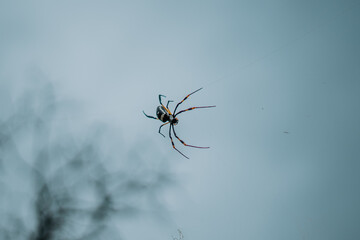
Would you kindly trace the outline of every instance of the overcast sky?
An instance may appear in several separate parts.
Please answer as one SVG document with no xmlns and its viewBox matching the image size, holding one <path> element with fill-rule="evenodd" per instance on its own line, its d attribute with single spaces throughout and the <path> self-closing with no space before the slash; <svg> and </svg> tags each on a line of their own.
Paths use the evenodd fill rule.
<svg viewBox="0 0 360 240">
<path fill-rule="evenodd" d="M 12 108 L 11 102 L 4 103 L 5 99 L 15 99 L 33 83 L 29 80 L 40 76 L 52 83 L 59 99 L 73 101 L 85 115 L 73 117 L 88 122 L 101 122 L 117 128 L 125 150 L 141 142 L 133 151 L 142 156 L 151 149 L 151 158 L 166 159 L 173 171 L 177 184 L 165 190 L 161 200 L 168 212 L 166 217 L 149 214 L 118 223 L 125 239 L 169 239 L 181 229 L 186 239 L 360 239 L 360 173 L 360 66 L 360 5 L 358 1 L 279 1 L 228 1 L 148 0 L 141 1 L 0 1 L 0 80 L 2 108 L 5 112 Z M 180 142 L 175 141 L 176 146 L 191 159 L 186 159 L 172 149 L 170 140 L 159 135 L 158 130 L 161 122 L 143 117 L 142 110 L 154 116 L 159 93 L 176 102 L 170 104 L 170 110 L 186 95 L 201 87 L 205 88 L 193 95 L 181 105 L 182 109 L 193 106 L 216 105 L 216 108 L 196 110 L 179 115 L 178 134 L 186 143 L 211 147 L 205 150 L 184 147 Z M 168 133 L 166 125 L 162 132 Z"/>
</svg>

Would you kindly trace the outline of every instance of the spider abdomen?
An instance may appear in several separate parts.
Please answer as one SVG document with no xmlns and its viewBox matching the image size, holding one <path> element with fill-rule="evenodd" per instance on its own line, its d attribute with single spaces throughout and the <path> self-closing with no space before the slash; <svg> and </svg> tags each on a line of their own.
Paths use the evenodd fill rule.
<svg viewBox="0 0 360 240">
<path fill-rule="evenodd" d="M 169 114 L 163 106 L 158 106 L 156 112 L 156 114 L 158 118 L 159 119 L 163 122 L 166 122 L 170 120 L 170 116 Z"/>
</svg>

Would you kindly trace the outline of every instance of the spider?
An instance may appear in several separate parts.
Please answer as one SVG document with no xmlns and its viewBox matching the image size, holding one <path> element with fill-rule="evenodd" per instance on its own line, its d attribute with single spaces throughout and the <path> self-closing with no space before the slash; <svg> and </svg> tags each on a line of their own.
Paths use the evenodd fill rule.
<svg viewBox="0 0 360 240">
<path fill-rule="evenodd" d="M 171 135 L 171 131 L 172 131 L 177 139 L 185 146 L 196 148 L 206 149 L 210 147 L 201 147 L 187 144 L 182 140 L 178 137 L 175 131 L 174 126 L 178 124 L 179 119 L 178 121 L 177 115 L 178 115 L 184 112 L 200 108 L 208 108 L 217 107 L 215 106 L 209 106 L 193 107 L 183 110 L 180 111 L 176 113 L 176 111 L 179 105 L 185 101 L 189 96 L 201 90 L 202 88 L 199 89 L 189 94 L 181 101 L 177 104 L 172 114 L 168 107 L 168 106 L 170 102 L 174 102 L 171 100 L 168 101 L 166 107 L 162 104 L 161 97 L 167 97 L 165 96 L 160 94 L 159 97 L 160 106 L 157 107 L 156 112 L 157 118 L 152 116 L 147 115 L 143 110 L 143 112 L 146 117 L 150 118 L 164 122 L 159 128 L 159 133 L 164 137 L 166 136 L 161 133 L 161 128 L 165 125 L 169 124 L 170 122 L 169 133 L 169 137 L 171 141 L 173 148 L 183 156 L 188 159 L 190 159 L 188 157 L 181 152 L 176 148 Z"/>
</svg>

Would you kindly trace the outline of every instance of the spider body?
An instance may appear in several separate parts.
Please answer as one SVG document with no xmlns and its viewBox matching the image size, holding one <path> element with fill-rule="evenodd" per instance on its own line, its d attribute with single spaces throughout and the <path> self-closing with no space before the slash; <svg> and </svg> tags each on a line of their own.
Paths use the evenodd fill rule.
<svg viewBox="0 0 360 240">
<path fill-rule="evenodd" d="M 170 112 L 168 112 L 170 111 L 163 106 L 161 105 L 157 107 L 156 114 L 158 119 L 165 123 L 165 122 L 169 121 L 171 123 L 175 125 L 178 123 L 178 119 L 173 116 Z"/>
<path fill-rule="evenodd" d="M 177 125 L 179 120 L 176 116 L 184 112 L 192 110 L 199 108 L 207 108 L 216 107 L 214 106 L 208 106 L 194 107 L 183 110 L 176 112 L 177 109 L 179 105 L 183 102 L 191 95 L 202 89 L 202 88 L 199 89 L 189 94 L 181 101 L 177 104 L 172 114 L 168 107 L 168 106 L 170 102 L 174 102 L 171 100 L 168 101 L 166 107 L 162 104 L 161 99 L 161 97 L 165 97 L 166 96 L 160 94 L 159 97 L 160 106 L 158 106 L 156 110 L 156 114 L 157 118 L 152 116 L 147 115 L 143 110 L 143 112 L 146 117 L 161 121 L 165 124 L 162 124 L 159 128 L 159 133 L 164 137 L 165 137 L 161 132 L 161 128 L 165 125 L 170 124 L 169 131 L 169 137 L 171 141 L 173 148 L 186 158 L 189 158 L 186 156 L 176 148 L 172 138 L 171 133 L 172 132 L 179 141 L 185 146 L 205 149 L 210 147 L 202 147 L 191 145 L 186 144 L 185 142 L 178 137 L 175 131 L 174 126 Z"/>
</svg>

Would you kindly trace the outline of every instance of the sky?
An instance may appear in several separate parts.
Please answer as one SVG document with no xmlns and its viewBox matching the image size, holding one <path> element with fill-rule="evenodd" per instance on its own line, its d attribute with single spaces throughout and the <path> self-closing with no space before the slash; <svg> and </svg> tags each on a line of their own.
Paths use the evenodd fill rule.
<svg viewBox="0 0 360 240">
<path fill-rule="evenodd" d="M 111 137 L 102 138 L 100 149 L 106 149 L 110 165 L 118 166 L 117 155 L 131 161 L 139 158 L 150 169 L 166 169 L 174 183 L 164 188 L 157 197 L 162 209 L 161 213 L 149 207 L 136 217 L 114 221 L 123 239 L 172 239 L 180 228 L 186 239 L 354 239 L 360 238 L 360 192 L 358 186 L 360 182 L 360 114 L 358 105 L 360 101 L 360 28 L 360 5 L 358 1 L 280 1 L 163 1 L 35 1 L 0 1 L 0 90 L 1 122 L 6 122 L 14 111 L 21 112 L 21 104 L 44 93 L 41 103 L 49 101 L 46 92 L 51 90 L 60 104 L 51 133 L 61 138 L 63 125 L 74 136 L 90 142 L 98 135 L 88 134 L 89 129 L 104 129 Z M 216 108 L 195 110 L 179 115 L 179 123 L 176 127 L 177 134 L 188 144 L 211 147 L 205 150 L 185 147 L 175 139 L 176 147 L 191 159 L 186 159 L 172 149 L 166 125 L 163 129 L 166 139 L 157 133 L 161 122 L 146 118 L 141 111 L 154 116 L 160 94 L 166 95 L 164 102 L 171 99 L 170 110 L 188 94 L 202 87 L 203 89 L 190 97 L 181 105 L 182 109 L 195 106 L 216 105 Z M 19 182 L 3 177 L 0 189 L 19 187 Z M 9 202 L 22 200 L 3 193 L 2 208 L 13 207 Z M 2 150 L 0 160 L 11 158 Z M 22 136 L 18 136 L 17 149 L 22 143 Z M 135 176 L 140 182 L 144 176 L 140 174 Z M 21 217 L 31 219 L 25 211 Z"/>
</svg>

